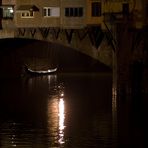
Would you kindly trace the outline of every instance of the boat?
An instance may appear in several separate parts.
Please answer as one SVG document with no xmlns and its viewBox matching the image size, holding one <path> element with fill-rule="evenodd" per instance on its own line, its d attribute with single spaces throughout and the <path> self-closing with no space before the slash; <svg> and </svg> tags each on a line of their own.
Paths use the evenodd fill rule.
<svg viewBox="0 0 148 148">
<path fill-rule="evenodd" d="M 33 70 L 29 68 L 26 66 L 25 65 L 26 72 L 30 74 L 42 75 L 43 74 L 51 74 L 56 72 L 57 70 L 57 68 L 54 68 L 46 70 Z"/>
</svg>

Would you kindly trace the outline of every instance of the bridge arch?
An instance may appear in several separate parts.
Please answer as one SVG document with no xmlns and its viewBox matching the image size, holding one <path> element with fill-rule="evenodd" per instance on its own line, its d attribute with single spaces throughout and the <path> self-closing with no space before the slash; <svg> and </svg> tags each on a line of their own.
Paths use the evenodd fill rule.
<svg viewBox="0 0 148 148">
<path fill-rule="evenodd" d="M 66 47 L 72 48 L 89 56 L 101 62 L 110 67 L 112 66 L 112 48 L 109 46 L 108 41 L 108 35 L 99 28 L 101 27 L 95 26 L 93 27 L 88 27 L 81 29 L 71 29 L 51 28 L 18 28 L 15 33 L 15 36 L 21 38 L 26 38 L 35 39 L 43 41 L 51 42 L 55 44 L 59 44 Z"/>
<path fill-rule="evenodd" d="M 59 44 L 63 46 L 72 48 L 89 56 L 101 62 L 110 67 L 112 67 L 112 49 L 109 45 L 108 43 L 109 39 L 109 35 L 101 30 L 100 26 L 96 26 L 90 27 L 89 26 L 82 29 L 68 29 L 52 27 L 40 28 L 16 28 L 12 30 L 14 31 L 7 29 L 0 30 L 1 38 L 16 38 L 35 39 L 41 41 L 51 42 L 55 44 Z"/>
<path fill-rule="evenodd" d="M 12 73 L 11 75 L 15 75 L 24 73 L 25 71 L 24 66 L 27 65 L 31 68 L 34 69 L 41 69 L 43 70 L 48 68 L 52 68 L 57 66 L 59 71 L 64 72 L 72 72 L 79 71 L 83 72 L 96 71 L 101 71 L 99 72 L 111 70 L 109 67 L 95 59 L 74 49 L 69 46 L 68 46 L 43 40 L 30 39 L 24 38 L 9 38 L 7 39 L 1 39 L 0 41 L 1 47 L 2 47 L 0 52 L 1 60 L 0 65 L 3 70 L 0 75 L 4 75 Z"/>
</svg>

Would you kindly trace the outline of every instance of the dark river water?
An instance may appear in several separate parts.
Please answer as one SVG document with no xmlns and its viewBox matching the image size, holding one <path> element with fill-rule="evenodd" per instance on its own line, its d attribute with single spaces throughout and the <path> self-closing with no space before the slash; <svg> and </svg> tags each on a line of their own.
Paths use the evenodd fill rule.
<svg viewBox="0 0 148 148">
<path fill-rule="evenodd" d="M 85 148 L 89 147 L 94 148 L 143 148 L 147 143 L 146 137 L 147 133 L 146 129 L 147 125 L 147 114 L 146 108 L 141 101 L 136 102 L 129 99 L 117 100 L 115 89 L 112 86 L 112 78 L 111 74 L 95 73 L 86 73 L 88 74 L 80 73 L 64 73 L 66 74 L 44 75 L 46 76 L 27 77 L 20 79 L 11 79 L 1 80 L 0 87 L 0 148 L 10 148 L 12 147 L 29 148 Z"/>
</svg>

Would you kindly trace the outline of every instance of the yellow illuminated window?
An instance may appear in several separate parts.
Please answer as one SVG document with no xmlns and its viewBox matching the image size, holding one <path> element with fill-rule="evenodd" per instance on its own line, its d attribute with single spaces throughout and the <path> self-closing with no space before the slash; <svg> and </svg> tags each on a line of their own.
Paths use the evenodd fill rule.
<svg viewBox="0 0 148 148">
<path fill-rule="evenodd" d="M 34 15 L 33 11 L 25 11 L 27 12 L 22 12 L 21 15 L 22 18 L 30 18 L 34 17 Z"/>
</svg>

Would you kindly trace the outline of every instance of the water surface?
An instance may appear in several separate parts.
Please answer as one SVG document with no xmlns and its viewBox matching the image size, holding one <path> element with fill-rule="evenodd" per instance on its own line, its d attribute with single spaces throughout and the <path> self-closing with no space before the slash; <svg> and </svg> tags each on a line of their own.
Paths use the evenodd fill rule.
<svg viewBox="0 0 148 148">
<path fill-rule="evenodd" d="M 15 147 L 26 148 L 81 148 L 85 148 L 89 147 L 94 148 L 114 148 L 118 147 L 121 148 L 134 147 L 142 148 L 146 143 L 146 124 L 145 120 L 146 114 L 146 109 L 143 108 L 143 104 L 137 105 L 136 101 L 129 100 L 125 98 L 125 100 L 117 100 L 116 95 L 116 89 L 112 89 L 112 77 L 110 74 L 96 73 L 69 73 L 65 74 L 49 75 L 33 77 L 28 77 L 20 79 L 11 79 L 1 80 L 0 87 L 0 147 L 3 148 Z M 135 105 L 132 103 L 135 102 Z"/>
</svg>

